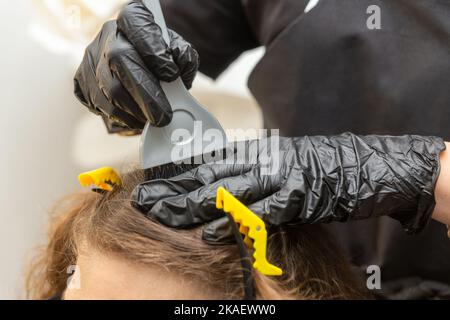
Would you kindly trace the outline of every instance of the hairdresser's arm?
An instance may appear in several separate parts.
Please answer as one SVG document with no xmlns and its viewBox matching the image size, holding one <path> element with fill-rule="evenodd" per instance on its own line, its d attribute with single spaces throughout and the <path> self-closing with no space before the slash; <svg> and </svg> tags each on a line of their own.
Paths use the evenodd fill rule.
<svg viewBox="0 0 450 320">
<path fill-rule="evenodd" d="M 450 200 L 450 186 L 447 182 L 450 168 L 446 154 L 441 155 L 443 167 L 440 177 L 440 157 L 445 145 L 442 139 L 435 137 L 409 136 L 394 137 L 390 136 L 358 136 L 348 133 L 340 135 L 291 138 L 281 138 L 277 148 L 266 141 L 247 142 L 247 147 L 254 157 L 262 161 L 267 153 L 280 161 L 269 161 L 269 167 L 261 162 L 254 164 L 223 164 L 203 165 L 193 171 L 172 179 L 149 181 L 137 187 L 133 196 L 133 204 L 145 214 L 173 227 L 188 227 L 217 219 L 224 214 L 214 209 L 217 187 L 223 186 L 271 224 L 296 223 L 304 224 L 323 222 L 355 220 L 387 215 L 401 222 L 405 230 L 410 233 L 417 233 L 425 227 L 434 210 L 435 218 L 445 222 L 448 218 L 445 208 Z M 205 230 L 206 239 L 213 241 L 224 227 L 224 220 L 212 222 Z M 438 204 L 435 210 L 435 190 L 439 176 L 439 185 L 436 192 Z"/>
<path fill-rule="evenodd" d="M 440 156 L 441 168 L 439 177 L 436 186 L 435 193 L 436 205 L 432 217 L 436 220 L 441 222 L 447 225 L 450 225 L 450 143 L 446 141 L 446 150 L 442 152 Z"/>
<path fill-rule="evenodd" d="M 208 76 L 215 79 L 235 60 L 245 51 L 255 48 L 261 45 L 256 38 L 252 30 L 245 14 L 242 0 L 210 0 L 206 1 L 202 0 L 163 0 L 161 3 L 166 19 L 167 25 L 186 39 L 199 53 L 201 62 L 199 66 L 199 71 Z"/>
</svg>

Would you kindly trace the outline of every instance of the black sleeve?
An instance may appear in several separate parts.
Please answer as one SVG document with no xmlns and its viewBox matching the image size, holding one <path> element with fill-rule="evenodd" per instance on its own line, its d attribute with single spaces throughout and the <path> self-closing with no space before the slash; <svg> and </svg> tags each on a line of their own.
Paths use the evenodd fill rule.
<svg viewBox="0 0 450 320">
<path fill-rule="evenodd" d="M 192 44 L 195 49 L 199 52 L 200 58 L 200 71 L 210 77 L 216 78 L 243 52 L 259 46 L 258 42 L 250 28 L 242 5 L 241 0 L 163 0 L 161 2 L 167 23 L 168 27 L 175 31 Z"/>
</svg>

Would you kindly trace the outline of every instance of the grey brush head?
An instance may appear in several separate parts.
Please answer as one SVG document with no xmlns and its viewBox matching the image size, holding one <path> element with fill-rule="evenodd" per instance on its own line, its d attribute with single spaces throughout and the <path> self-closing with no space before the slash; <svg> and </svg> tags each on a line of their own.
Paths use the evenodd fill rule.
<svg viewBox="0 0 450 320">
<path fill-rule="evenodd" d="M 228 143 L 225 131 L 216 118 L 200 105 L 190 94 L 185 87 L 180 78 L 171 83 L 161 82 L 161 85 L 168 99 L 173 111 L 173 117 L 171 123 L 164 127 L 155 127 L 147 123 L 141 136 L 140 155 L 142 169 L 146 169 L 184 160 L 222 150 L 226 148 Z"/>
<path fill-rule="evenodd" d="M 222 150 L 226 148 L 227 144 L 226 134 L 218 120 L 195 100 L 186 88 L 180 78 L 170 83 L 165 82 L 161 82 L 161 86 L 171 106 L 173 113 L 173 117 L 170 124 L 161 128 L 152 126 L 148 122 L 145 127 L 141 137 L 140 156 L 141 165 L 143 169 L 147 169 L 184 160 L 213 152 L 217 150 Z M 153 14 L 156 23 L 160 26 L 166 43 L 171 43 L 159 0 L 144 0 L 143 2 Z"/>
</svg>

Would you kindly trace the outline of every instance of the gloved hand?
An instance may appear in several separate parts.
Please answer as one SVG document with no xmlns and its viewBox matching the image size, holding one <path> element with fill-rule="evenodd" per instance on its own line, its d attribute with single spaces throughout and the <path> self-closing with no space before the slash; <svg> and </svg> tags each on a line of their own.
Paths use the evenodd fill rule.
<svg viewBox="0 0 450 320">
<path fill-rule="evenodd" d="M 170 179 L 149 181 L 138 186 L 132 194 L 132 204 L 146 215 L 169 226 L 183 228 L 209 222 L 222 217 L 223 213 L 215 209 L 217 187 L 223 186 L 268 223 L 274 225 L 289 223 L 308 224 L 322 222 L 355 220 L 388 215 L 400 221 L 407 232 L 414 233 L 423 229 L 432 214 L 435 203 L 434 189 L 440 170 L 439 154 L 446 148 L 441 138 L 433 137 L 411 136 L 359 136 L 346 133 L 341 135 L 292 138 L 280 138 L 278 147 L 276 143 L 277 136 L 268 140 L 246 142 L 245 148 L 253 161 L 234 161 L 228 164 L 208 164 Z M 203 238 L 209 242 L 221 242 L 228 237 L 226 218 L 207 225 L 203 232 Z"/>
<path fill-rule="evenodd" d="M 189 90 L 194 79 L 199 64 L 198 53 L 175 32 L 169 30 L 171 40 L 170 47 L 165 44 L 161 30 L 154 20 L 152 13 L 139 1 L 135 0 L 126 5 L 120 13 L 117 20 L 105 23 L 95 40 L 88 46 L 83 60 L 75 76 L 75 93 L 79 100 L 93 112 L 102 115 L 110 132 L 123 131 L 141 131 L 148 119 L 154 126 L 164 126 L 171 122 L 172 116 L 172 111 L 166 97 L 159 84 L 159 80 L 169 82 L 181 77 L 185 85 Z"/>
</svg>

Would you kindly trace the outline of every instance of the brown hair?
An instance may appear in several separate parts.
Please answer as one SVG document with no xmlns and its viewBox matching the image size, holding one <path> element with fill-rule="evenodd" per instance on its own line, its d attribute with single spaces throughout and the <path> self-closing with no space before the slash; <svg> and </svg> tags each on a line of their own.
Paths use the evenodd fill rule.
<svg viewBox="0 0 450 320">
<path fill-rule="evenodd" d="M 65 291 L 68 276 L 66 268 L 75 264 L 81 243 L 87 243 L 93 248 L 107 254 L 113 254 L 142 265 L 157 266 L 206 283 L 223 293 L 225 299 L 239 299 L 243 297 L 243 279 L 239 253 L 236 245 L 211 246 L 201 241 L 201 228 L 189 230 L 177 230 L 166 227 L 146 217 L 131 206 L 130 195 L 134 187 L 145 178 L 140 170 L 122 176 L 123 184 L 110 193 L 104 195 L 87 191 L 71 195 L 59 203 L 51 225 L 48 244 L 38 255 L 31 268 L 27 278 L 27 294 L 30 299 L 47 299 Z M 261 299 L 342 299 L 365 298 L 366 294 L 359 286 L 342 255 L 334 244 L 332 239 L 321 226 L 282 226 L 269 228 L 268 260 L 284 269 L 284 275 L 280 277 L 267 277 L 254 272 L 257 297 Z"/>
</svg>

